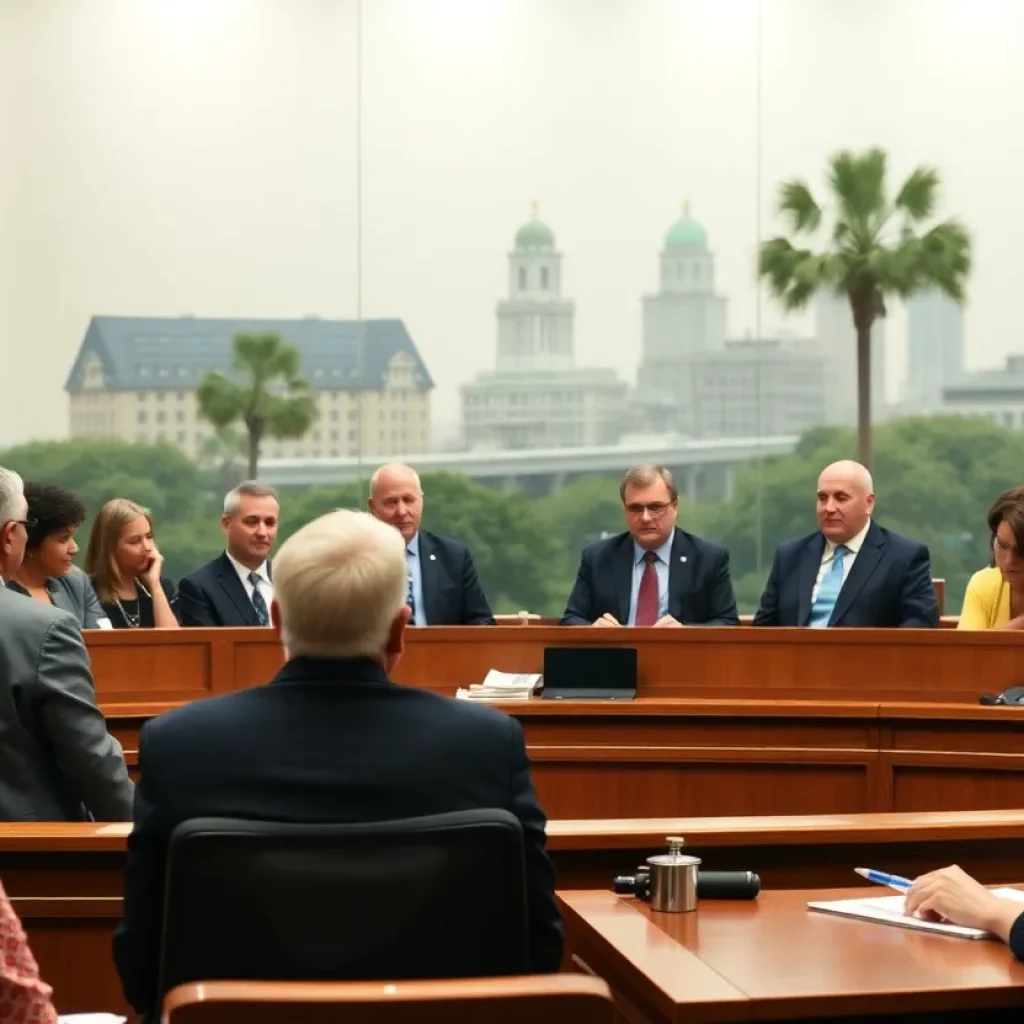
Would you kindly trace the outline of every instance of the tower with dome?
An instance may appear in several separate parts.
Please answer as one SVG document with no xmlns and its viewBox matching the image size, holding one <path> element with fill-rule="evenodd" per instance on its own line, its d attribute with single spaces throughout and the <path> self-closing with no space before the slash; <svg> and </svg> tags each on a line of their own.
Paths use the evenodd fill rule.
<svg viewBox="0 0 1024 1024">
<path fill-rule="evenodd" d="M 627 385 L 612 369 L 575 366 L 574 302 L 562 294 L 562 254 L 558 251 L 553 230 L 541 220 L 535 204 L 530 219 L 516 231 L 508 260 L 507 296 L 497 303 L 497 347 L 495 369 L 480 374 L 462 388 L 462 429 L 466 447 L 515 449 L 616 444 L 625 426 Z"/>
<path fill-rule="evenodd" d="M 655 433 L 675 433 L 701 438 L 797 433 L 827 419 L 824 360 L 814 343 L 794 338 L 758 339 L 729 339 L 727 333 L 727 298 L 715 292 L 715 260 L 703 225 L 693 218 L 686 203 L 680 216 L 666 229 L 659 258 L 659 292 L 644 297 L 642 353 L 632 405 L 632 422 L 639 431 Z"/>
</svg>

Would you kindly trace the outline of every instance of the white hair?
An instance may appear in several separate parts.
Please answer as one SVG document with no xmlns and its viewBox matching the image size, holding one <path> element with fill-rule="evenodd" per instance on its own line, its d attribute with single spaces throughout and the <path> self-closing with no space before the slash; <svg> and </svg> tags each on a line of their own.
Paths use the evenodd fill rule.
<svg viewBox="0 0 1024 1024">
<path fill-rule="evenodd" d="M 24 494 L 24 484 L 20 475 L 13 471 L 0 466 L 0 527 L 5 523 L 21 519 L 26 515 L 26 500 Z"/>
<path fill-rule="evenodd" d="M 296 532 L 283 545 L 274 561 L 274 594 L 282 619 L 282 638 L 288 656 L 339 657 L 379 657 L 386 652 L 389 633 L 407 598 L 407 573 L 404 540 L 397 530 L 365 513 L 352 510 L 340 510 L 319 517 Z"/>
<path fill-rule="evenodd" d="M 223 511 L 223 516 L 234 516 L 239 512 L 241 505 L 242 496 L 263 497 L 269 497 L 277 501 L 278 496 L 275 490 L 268 485 L 257 481 L 244 481 L 227 493 L 224 500 Z"/>
<path fill-rule="evenodd" d="M 422 492 L 422 486 L 418 473 L 411 467 L 403 463 L 392 462 L 381 466 L 371 475 L 369 486 L 371 495 L 379 486 L 381 477 L 386 474 L 405 474 L 411 476 L 415 483 L 416 488 Z"/>
</svg>

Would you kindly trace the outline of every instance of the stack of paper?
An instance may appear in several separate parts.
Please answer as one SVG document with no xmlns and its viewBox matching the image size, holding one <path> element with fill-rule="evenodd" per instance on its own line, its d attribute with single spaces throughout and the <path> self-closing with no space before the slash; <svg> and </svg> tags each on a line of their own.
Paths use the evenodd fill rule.
<svg viewBox="0 0 1024 1024">
<path fill-rule="evenodd" d="M 524 674 L 506 673 L 490 669 L 482 684 L 472 684 L 468 689 L 462 688 L 458 689 L 456 696 L 461 699 L 489 701 L 526 700 L 533 696 L 541 686 L 542 678 L 540 674 Z"/>
<path fill-rule="evenodd" d="M 983 930 L 906 915 L 904 911 L 904 895 L 888 897 L 816 902 L 808 902 L 808 909 L 866 920 L 884 924 L 972 939 L 987 938 L 990 934 Z M 1006 888 L 991 890 L 993 895 L 1024 904 L 1024 891 Z"/>
</svg>

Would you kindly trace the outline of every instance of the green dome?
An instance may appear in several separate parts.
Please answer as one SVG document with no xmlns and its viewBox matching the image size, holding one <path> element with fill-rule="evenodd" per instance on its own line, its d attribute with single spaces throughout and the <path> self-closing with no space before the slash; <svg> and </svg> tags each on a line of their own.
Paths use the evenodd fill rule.
<svg viewBox="0 0 1024 1024">
<path fill-rule="evenodd" d="M 666 249 L 702 247 L 707 248 L 707 233 L 704 227 L 690 216 L 685 208 L 683 215 L 672 224 L 664 236 L 664 245 Z"/>
<path fill-rule="evenodd" d="M 551 228 L 539 219 L 535 204 L 531 220 L 521 226 L 515 234 L 515 248 L 523 248 L 554 247 L 555 237 Z"/>
</svg>

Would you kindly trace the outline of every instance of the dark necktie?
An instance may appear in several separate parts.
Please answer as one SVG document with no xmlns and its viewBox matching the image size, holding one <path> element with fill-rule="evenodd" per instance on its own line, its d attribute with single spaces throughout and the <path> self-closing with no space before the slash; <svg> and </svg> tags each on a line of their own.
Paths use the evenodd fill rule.
<svg viewBox="0 0 1024 1024">
<path fill-rule="evenodd" d="M 267 606 L 259 588 L 260 578 L 256 572 L 251 572 L 248 578 L 253 588 L 253 591 L 251 600 L 260 625 L 266 627 L 269 623 L 269 618 Z"/>
<path fill-rule="evenodd" d="M 660 604 L 659 599 L 657 572 L 655 566 L 657 555 L 652 551 L 645 551 L 644 556 L 645 566 L 642 575 L 638 592 L 635 619 L 635 626 L 652 626 L 658 621 Z"/>
<path fill-rule="evenodd" d="M 410 623 L 415 625 L 416 609 L 414 590 L 414 579 L 411 566 L 407 566 L 407 604 L 411 611 L 410 619 Z"/>
</svg>

